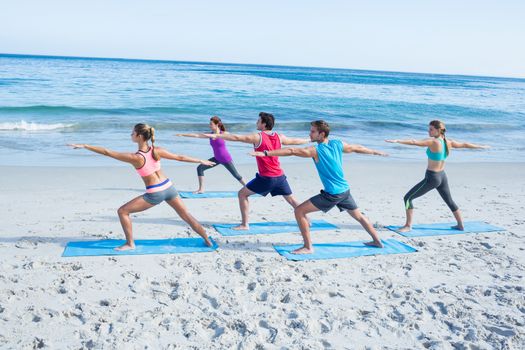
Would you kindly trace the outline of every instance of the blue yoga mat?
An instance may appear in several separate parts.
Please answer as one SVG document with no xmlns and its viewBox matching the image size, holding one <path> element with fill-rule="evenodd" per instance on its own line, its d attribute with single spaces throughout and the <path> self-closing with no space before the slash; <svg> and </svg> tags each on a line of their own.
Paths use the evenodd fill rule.
<svg viewBox="0 0 525 350">
<path fill-rule="evenodd" d="M 213 227 L 224 236 L 236 236 L 247 235 L 268 234 L 287 233 L 300 232 L 299 228 L 296 221 L 291 221 L 287 222 L 274 222 L 252 223 L 249 230 L 233 230 L 232 228 L 239 225 L 237 224 L 214 224 Z M 322 220 L 313 220 L 310 228 L 312 231 L 323 230 L 337 229 L 337 226 Z"/>
<path fill-rule="evenodd" d="M 412 253 L 418 250 L 394 239 L 381 240 L 384 246 L 383 248 L 370 247 L 363 244 L 364 241 L 329 243 L 314 244 L 314 253 L 301 255 L 293 254 L 290 252 L 301 247 L 301 244 L 297 245 L 274 246 L 275 250 L 284 257 L 289 260 L 298 261 L 312 260 L 331 259 L 346 258 L 363 256 L 408 253 Z"/>
<path fill-rule="evenodd" d="M 65 248 L 62 257 L 92 256 L 123 255 L 169 254 L 182 253 L 213 252 L 219 247 L 214 240 L 210 237 L 214 247 L 207 247 L 202 238 L 178 238 L 154 240 L 135 240 L 136 249 L 125 251 L 115 251 L 114 248 L 124 244 L 126 240 L 112 240 L 114 239 L 91 241 L 83 241 L 69 242 Z"/>
<path fill-rule="evenodd" d="M 405 237 L 419 237 L 430 236 L 449 235 L 469 233 L 491 232 L 504 231 L 506 230 L 483 222 L 477 221 L 470 222 L 465 222 L 464 225 L 465 230 L 463 231 L 450 228 L 456 225 L 456 223 L 445 223 L 425 224 L 413 225 L 412 230 L 407 232 L 397 232 L 397 230 L 403 226 L 386 226 L 386 228 L 399 234 Z"/>
<path fill-rule="evenodd" d="M 179 191 L 179 195 L 183 198 L 193 199 L 198 198 L 237 198 L 238 194 L 238 191 L 211 191 L 203 193 L 194 193 L 190 191 Z M 260 197 L 260 195 L 256 194 L 253 195 L 249 197 Z"/>
<path fill-rule="evenodd" d="M 211 191 L 203 193 L 195 193 L 188 191 L 180 191 L 179 194 L 182 198 L 233 198 L 238 196 L 238 192 L 236 191 Z"/>
</svg>

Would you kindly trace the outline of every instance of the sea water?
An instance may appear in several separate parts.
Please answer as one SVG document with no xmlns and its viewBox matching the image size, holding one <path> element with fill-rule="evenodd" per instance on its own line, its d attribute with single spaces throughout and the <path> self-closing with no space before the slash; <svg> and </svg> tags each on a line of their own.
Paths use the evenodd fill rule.
<svg viewBox="0 0 525 350">
<path fill-rule="evenodd" d="M 449 162 L 525 161 L 525 79 L 371 71 L 343 69 L 189 62 L 10 55 L 0 55 L 0 165 L 41 165 L 80 166 L 117 165 L 117 161 L 83 150 L 72 150 L 64 145 L 68 143 L 87 143 L 125 152 L 136 152 L 136 144 L 131 142 L 130 135 L 134 124 L 144 122 L 156 128 L 156 144 L 176 153 L 207 159 L 213 155 L 208 140 L 175 137 L 176 133 L 209 131 L 208 125 L 210 116 L 219 115 L 230 132 L 243 134 L 256 132 L 255 124 L 260 111 L 272 113 L 276 118 L 275 130 L 290 137 L 308 137 L 311 120 L 324 119 L 332 128 L 330 137 L 388 152 L 391 160 L 426 161 L 424 148 L 385 143 L 384 139 L 423 139 L 427 137 L 428 121 L 438 118 L 446 123 L 448 139 L 491 145 L 489 150 L 459 150 L 452 153 Z M 247 144 L 228 142 L 228 147 L 236 163 L 254 162 L 248 154 L 253 148 Z M 380 159 L 379 157 L 357 156 L 361 159 Z"/>
</svg>

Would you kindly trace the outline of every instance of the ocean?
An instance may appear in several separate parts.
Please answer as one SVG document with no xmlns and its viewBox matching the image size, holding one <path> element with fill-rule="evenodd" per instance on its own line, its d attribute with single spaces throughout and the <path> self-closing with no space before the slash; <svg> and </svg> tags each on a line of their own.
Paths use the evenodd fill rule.
<svg viewBox="0 0 525 350">
<path fill-rule="evenodd" d="M 525 162 L 525 79 L 373 71 L 320 68 L 189 62 L 10 55 L 0 55 L 0 166 L 94 166 L 117 165 L 117 161 L 83 150 L 72 150 L 64 145 L 68 143 L 87 143 L 125 152 L 135 152 L 136 146 L 129 138 L 134 124 L 144 122 L 156 127 L 156 144 L 177 153 L 203 158 L 211 158 L 212 152 L 207 140 L 174 137 L 175 133 L 208 131 L 209 118 L 214 115 L 221 117 L 229 131 L 235 133 L 254 133 L 259 111 L 271 112 L 276 118 L 275 130 L 291 137 L 308 137 L 310 121 L 324 119 L 332 126 L 331 137 L 385 151 L 391 154 L 390 160 L 427 162 L 424 148 L 385 143 L 383 139 L 421 139 L 427 137 L 427 125 L 430 120 L 439 119 L 447 124 L 447 138 L 491 145 L 490 150 L 456 150 L 447 161 L 454 162 Z M 230 142 L 228 147 L 236 163 L 254 162 L 247 153 L 251 151 L 250 145 Z M 382 159 L 360 155 L 357 159 Z"/>
</svg>

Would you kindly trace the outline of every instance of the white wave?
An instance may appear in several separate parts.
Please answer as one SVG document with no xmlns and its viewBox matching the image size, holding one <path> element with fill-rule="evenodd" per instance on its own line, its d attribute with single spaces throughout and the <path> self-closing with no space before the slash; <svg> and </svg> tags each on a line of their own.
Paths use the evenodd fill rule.
<svg viewBox="0 0 525 350">
<path fill-rule="evenodd" d="M 48 124 L 29 122 L 22 120 L 18 122 L 8 122 L 0 123 L 0 130 L 11 130 L 34 131 L 45 131 L 61 129 L 67 128 L 72 126 L 75 124 L 64 124 L 62 123 Z"/>
</svg>

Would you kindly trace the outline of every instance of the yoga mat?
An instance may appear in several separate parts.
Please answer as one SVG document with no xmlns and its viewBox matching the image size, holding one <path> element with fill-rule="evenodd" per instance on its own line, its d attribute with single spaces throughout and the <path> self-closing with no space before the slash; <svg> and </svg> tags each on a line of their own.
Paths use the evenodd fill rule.
<svg viewBox="0 0 525 350">
<path fill-rule="evenodd" d="M 274 247 L 277 252 L 288 260 L 298 261 L 313 260 L 330 259 L 347 258 L 363 256 L 378 255 L 412 253 L 418 250 L 394 239 L 381 240 L 385 248 L 370 247 L 363 244 L 364 241 L 326 243 L 314 244 L 314 253 L 299 255 L 290 252 L 303 246 L 300 244 L 296 245 L 274 246 Z"/>
<path fill-rule="evenodd" d="M 237 198 L 238 194 L 238 191 L 211 191 L 199 194 L 194 193 L 190 191 L 180 191 L 179 194 L 182 198 L 194 199 L 195 198 Z M 256 194 L 253 195 L 249 197 L 260 197 L 260 195 Z"/>
<path fill-rule="evenodd" d="M 299 228 L 296 221 L 291 221 L 287 222 L 273 222 L 251 223 L 248 230 L 235 230 L 231 229 L 239 224 L 214 224 L 213 227 L 224 236 L 236 236 L 247 235 L 268 234 L 287 233 L 300 232 Z M 324 230 L 337 229 L 338 227 L 323 220 L 313 220 L 310 229 L 311 231 Z"/>
<path fill-rule="evenodd" d="M 399 234 L 405 237 L 419 237 L 430 236 L 449 235 L 469 233 L 491 232 L 504 231 L 506 230 L 483 222 L 477 221 L 470 222 L 465 222 L 464 225 L 465 230 L 463 231 L 452 229 L 452 226 L 456 225 L 456 223 L 445 223 L 425 224 L 413 225 L 412 230 L 407 232 L 397 232 L 397 230 L 403 226 L 386 226 L 386 228 Z"/>
<path fill-rule="evenodd" d="M 93 256 L 124 255 L 167 254 L 209 252 L 215 251 L 218 247 L 215 241 L 210 237 L 214 247 L 207 247 L 202 238 L 178 238 L 154 240 L 135 240 L 136 250 L 120 251 L 115 251 L 114 248 L 124 244 L 126 240 L 118 240 L 112 239 L 92 241 L 82 241 L 70 242 L 66 245 L 62 257 Z"/>
</svg>

